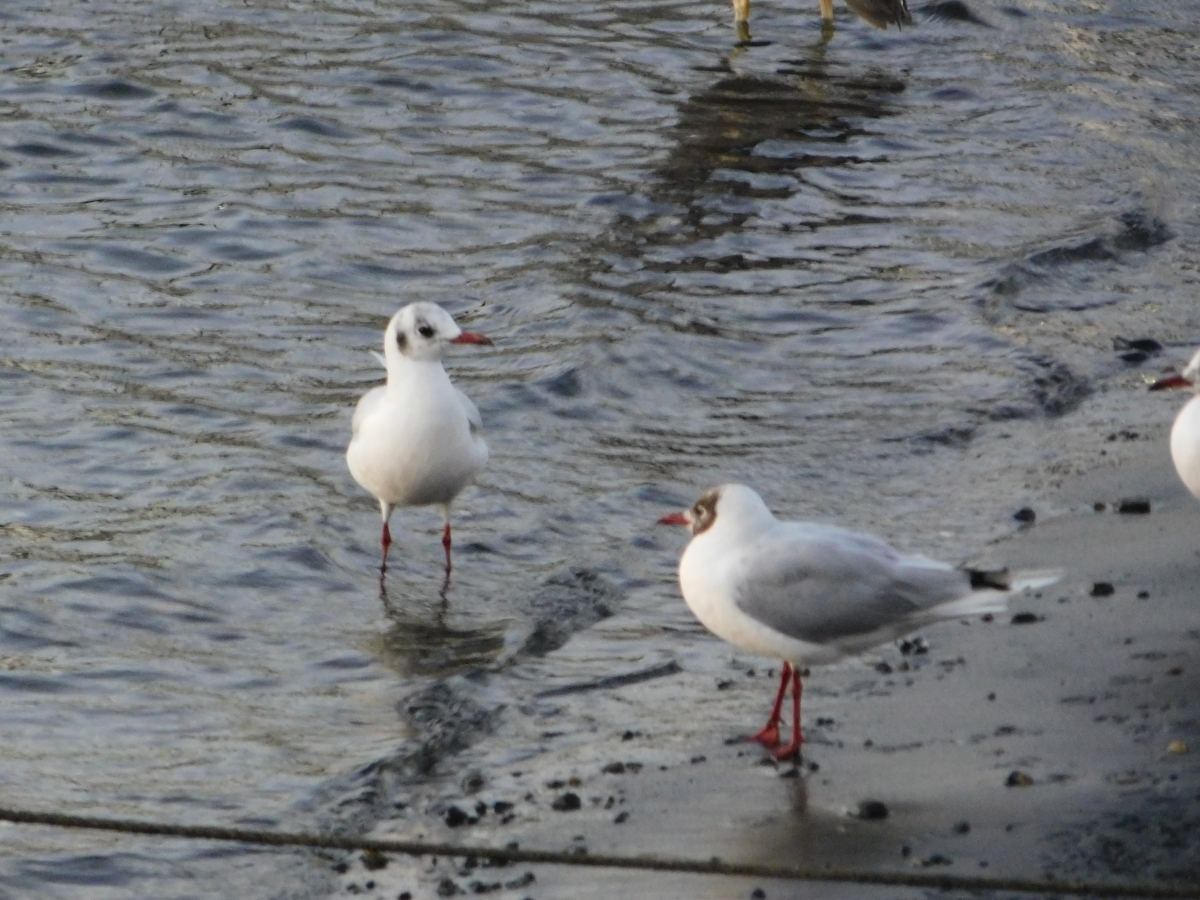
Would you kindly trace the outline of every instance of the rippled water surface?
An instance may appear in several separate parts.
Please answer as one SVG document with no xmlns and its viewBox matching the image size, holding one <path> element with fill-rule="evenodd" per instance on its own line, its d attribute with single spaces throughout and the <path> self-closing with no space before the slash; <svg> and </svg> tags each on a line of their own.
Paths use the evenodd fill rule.
<svg viewBox="0 0 1200 900">
<path fill-rule="evenodd" d="M 493 665 L 503 686 L 506 660 L 549 652 L 608 611 L 628 616 L 621 639 L 597 643 L 587 663 L 595 675 L 672 655 L 672 633 L 693 627 L 671 580 L 680 541 L 654 532 L 653 520 L 719 480 L 747 480 L 779 511 L 868 527 L 907 547 L 961 560 L 1010 528 L 1010 516 L 1118 417 L 1141 428 L 1163 414 L 1140 403 L 1141 374 L 1178 361 L 1200 331 L 1195 294 L 1200 35 L 1193 11 L 1162 1 L 971 3 L 975 22 L 915 9 L 916 28 L 880 34 L 839 9 L 835 34 L 823 37 L 814 2 L 756 2 L 751 44 L 737 46 L 724 2 L 145 2 L 9 3 L 0 8 L 0 258 L 3 499 L 0 505 L 0 804 L 203 822 L 304 824 L 321 815 L 328 786 L 419 738 L 420 720 L 396 706 L 444 675 Z M 399 304 L 436 300 L 496 346 L 457 349 L 447 367 L 483 413 L 492 461 L 456 507 L 456 572 L 443 597 L 436 511 L 399 511 L 393 569 L 380 589 L 377 507 L 351 480 L 343 459 L 353 401 L 383 374 L 369 354 Z M 74 883 L 173 897 L 188 865 L 236 873 L 238 863 L 189 848 L 52 843 L 12 843 L 0 880 L 23 895 L 69 896 Z M 1138 366 L 1113 349 L 1114 337 L 1157 337 L 1169 351 Z M 553 654 L 510 684 L 556 675 Z M 307 879 L 300 859 L 279 865 L 278 879 Z"/>
</svg>

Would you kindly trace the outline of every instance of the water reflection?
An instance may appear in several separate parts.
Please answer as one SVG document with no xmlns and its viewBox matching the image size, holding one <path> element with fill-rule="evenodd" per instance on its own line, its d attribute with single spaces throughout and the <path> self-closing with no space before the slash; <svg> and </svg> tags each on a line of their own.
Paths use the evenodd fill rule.
<svg viewBox="0 0 1200 900">
<path fill-rule="evenodd" d="M 488 667 L 500 657 L 505 648 L 505 634 L 510 623 L 508 619 L 486 622 L 470 628 L 452 622 L 449 595 L 449 573 L 433 603 L 415 603 L 409 598 L 401 605 L 392 602 L 386 581 L 380 577 L 380 597 L 388 622 L 372 650 L 385 665 L 404 676 L 441 677 Z"/>
</svg>

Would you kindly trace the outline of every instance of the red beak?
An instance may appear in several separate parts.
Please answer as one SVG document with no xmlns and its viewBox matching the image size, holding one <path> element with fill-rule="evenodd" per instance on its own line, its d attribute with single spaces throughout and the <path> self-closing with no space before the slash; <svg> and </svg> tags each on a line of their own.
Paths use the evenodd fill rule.
<svg viewBox="0 0 1200 900">
<path fill-rule="evenodd" d="M 456 338 L 451 341 L 451 343 L 458 344 L 469 344 L 492 345 L 493 341 L 489 338 L 479 333 L 469 332 L 464 331 Z"/>
<path fill-rule="evenodd" d="M 662 516 L 657 520 L 658 524 L 667 525 L 685 526 L 690 525 L 684 512 L 677 512 Z"/>
<path fill-rule="evenodd" d="M 1159 380 L 1150 385 L 1149 390 L 1153 391 L 1191 387 L 1192 383 L 1181 375 L 1175 374 Z"/>
</svg>

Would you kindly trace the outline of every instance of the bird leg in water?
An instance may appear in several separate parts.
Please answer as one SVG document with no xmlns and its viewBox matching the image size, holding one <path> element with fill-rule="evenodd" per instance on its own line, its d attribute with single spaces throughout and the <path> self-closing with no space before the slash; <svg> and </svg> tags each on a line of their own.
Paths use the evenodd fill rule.
<svg viewBox="0 0 1200 900">
<path fill-rule="evenodd" d="M 803 742 L 800 725 L 801 717 L 801 697 L 802 691 L 800 670 L 794 667 L 791 672 L 793 705 L 792 739 L 790 743 L 782 747 L 776 747 L 770 751 L 776 759 L 785 759 L 797 755 Z M 786 674 L 784 680 L 786 684 Z"/>
<path fill-rule="evenodd" d="M 442 542 L 444 547 L 446 560 L 446 572 L 448 577 L 451 570 L 451 531 L 450 524 L 447 522 L 444 527 L 442 538 Z"/>
<path fill-rule="evenodd" d="M 386 563 L 388 550 L 392 541 L 388 523 L 385 521 L 383 525 L 381 541 L 382 549 L 382 560 L 380 569 L 381 573 L 386 572 L 387 568 Z"/>
<path fill-rule="evenodd" d="M 781 710 L 783 701 L 793 669 L 790 663 L 784 661 L 781 673 L 780 686 L 768 721 L 762 730 L 749 739 L 762 744 L 773 749 L 779 744 L 779 731 L 778 727 L 781 721 Z"/>
</svg>

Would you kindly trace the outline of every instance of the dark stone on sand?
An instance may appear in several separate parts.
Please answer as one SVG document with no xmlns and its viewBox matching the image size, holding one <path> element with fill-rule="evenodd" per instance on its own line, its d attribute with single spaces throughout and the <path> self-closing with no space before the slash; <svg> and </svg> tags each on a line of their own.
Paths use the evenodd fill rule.
<svg viewBox="0 0 1200 900">
<path fill-rule="evenodd" d="M 634 739 L 634 738 L 642 736 L 642 732 L 638 731 L 626 730 L 622 735 L 622 741 L 629 741 Z"/>
<path fill-rule="evenodd" d="M 921 861 L 921 865 L 926 867 L 935 866 L 950 865 L 952 864 L 952 860 L 941 854 L 933 854 L 933 855 Z"/>
<path fill-rule="evenodd" d="M 965 820 L 953 824 L 952 828 L 952 832 L 957 835 L 964 835 L 970 833 L 970 824 Z"/>
<path fill-rule="evenodd" d="M 506 801 L 496 801 L 493 805 L 493 810 L 496 814 L 501 815 L 512 810 L 514 805 L 512 802 Z"/>
<path fill-rule="evenodd" d="M 1031 612 L 1021 612 L 1012 616 L 1011 623 L 1015 625 L 1033 624 L 1040 621 L 1039 617 L 1035 614 Z"/>
<path fill-rule="evenodd" d="M 1026 773 L 1017 770 L 1013 770 L 1006 779 L 1005 784 L 1006 787 L 1019 787 L 1034 785 L 1034 779 Z"/>
<path fill-rule="evenodd" d="M 371 870 L 377 870 L 388 866 L 388 860 L 385 854 L 377 850 L 372 849 L 364 852 L 362 856 L 362 861 L 366 869 Z"/>
<path fill-rule="evenodd" d="M 567 792 L 554 800 L 551 805 L 553 810 L 560 811 L 575 811 L 580 809 L 582 805 L 579 795 L 573 792 Z"/>
<path fill-rule="evenodd" d="M 624 763 L 617 761 L 605 765 L 602 770 L 603 773 L 608 774 L 623 774 L 626 770 Z"/>
<path fill-rule="evenodd" d="M 890 664 L 884 660 L 875 665 L 876 671 L 882 674 L 891 674 L 893 670 Z"/>
<path fill-rule="evenodd" d="M 1104 597 L 1111 596 L 1115 591 L 1114 586 L 1108 582 L 1095 582 L 1092 587 L 1091 591 L 1091 595 L 1097 597 Z"/>
<path fill-rule="evenodd" d="M 613 820 L 615 824 L 621 824 L 627 821 L 629 817 L 629 813 L 626 811 L 622 811 L 615 816 L 614 820 Z"/>
<path fill-rule="evenodd" d="M 437 889 L 437 895 L 440 897 L 451 897 L 461 892 L 458 886 L 450 877 L 444 877 L 439 883 Z"/>
<path fill-rule="evenodd" d="M 471 823 L 475 820 L 459 807 L 455 806 L 451 806 L 445 814 L 444 821 L 448 827 L 455 828 Z"/>
<path fill-rule="evenodd" d="M 1013 513 L 1013 518 L 1024 524 L 1033 524 L 1036 519 L 1036 513 L 1031 507 L 1024 507 Z"/>
<path fill-rule="evenodd" d="M 765 900 L 766 895 L 765 891 L 761 888 L 755 888 L 751 893 L 752 900 Z"/>
<path fill-rule="evenodd" d="M 1117 502 L 1116 511 L 1121 514 L 1149 514 L 1151 510 L 1151 501 L 1147 498 L 1124 498 Z"/>
<path fill-rule="evenodd" d="M 889 811 L 887 806 L 883 802 L 876 800 L 864 800 L 859 803 L 857 817 L 864 820 L 873 821 L 881 820 L 887 818 Z"/>
</svg>

